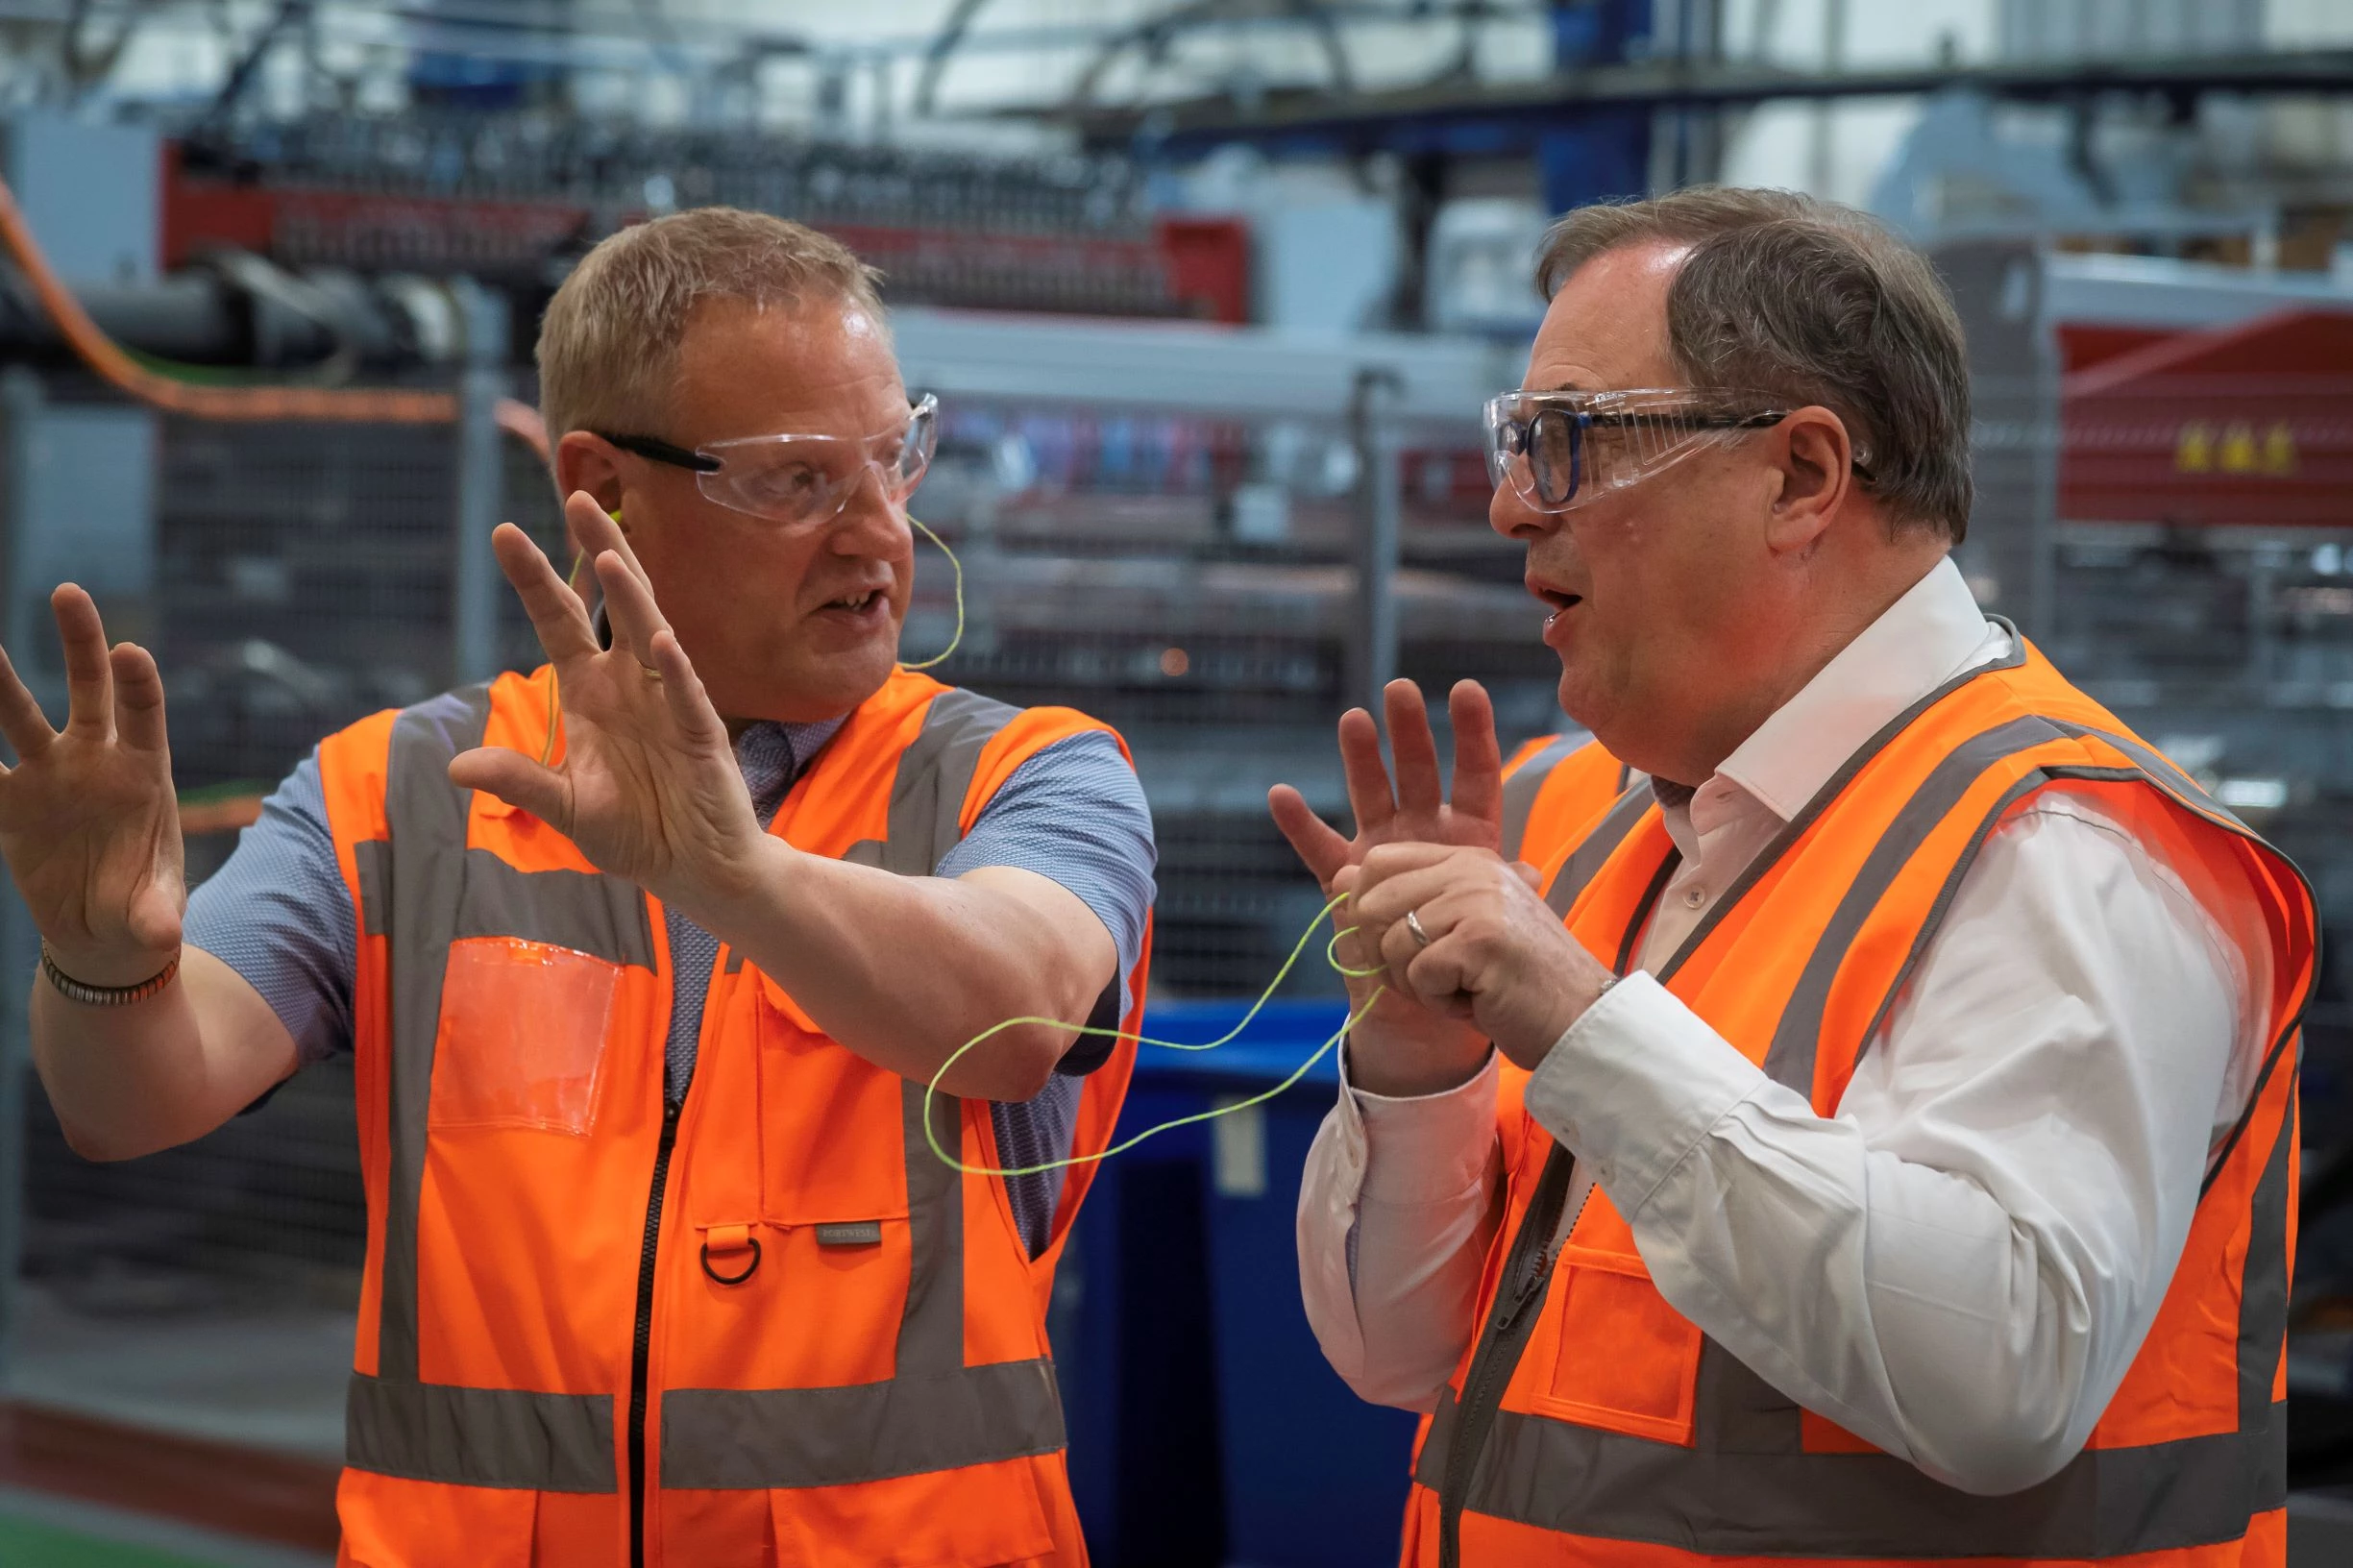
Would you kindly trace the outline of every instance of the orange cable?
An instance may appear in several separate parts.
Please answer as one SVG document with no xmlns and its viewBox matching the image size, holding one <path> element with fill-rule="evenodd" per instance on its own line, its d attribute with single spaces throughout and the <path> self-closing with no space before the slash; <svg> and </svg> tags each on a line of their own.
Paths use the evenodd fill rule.
<svg viewBox="0 0 2353 1568">
<path fill-rule="evenodd" d="M 152 370 L 133 359 L 98 327 L 46 261 L 6 181 L 0 181 L 0 239 L 25 274 L 40 303 L 77 355 L 103 379 L 135 400 L 170 412 L 217 421 L 291 421 L 409 424 L 454 424 L 459 416 L 458 398 L 448 392 L 380 389 L 210 386 L 191 384 Z M 544 425 L 536 410 L 517 399 L 502 398 L 495 408 L 498 427 L 527 443 L 545 460 L 550 451 Z"/>
</svg>

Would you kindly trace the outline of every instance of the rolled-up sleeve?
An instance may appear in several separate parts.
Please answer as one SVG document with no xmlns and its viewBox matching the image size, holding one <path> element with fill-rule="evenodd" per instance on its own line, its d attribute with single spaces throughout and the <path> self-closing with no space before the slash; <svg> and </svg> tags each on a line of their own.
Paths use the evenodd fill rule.
<svg viewBox="0 0 2353 1568">
<path fill-rule="evenodd" d="M 303 1063 L 313 1063 L 352 1049 L 353 1001 L 357 947 L 357 918 L 339 868 L 315 753 L 302 762 L 263 803 L 259 820 L 244 829 L 228 862 L 191 893 L 184 926 L 184 942 L 225 962 L 263 996 L 296 1042 Z"/>
<path fill-rule="evenodd" d="M 966 836 L 937 866 L 937 875 L 951 878 L 984 867 L 1012 867 L 1044 876 L 1070 892 L 1095 914 L 1114 940 L 1117 960 L 1115 1020 L 1133 1005 L 1125 983 L 1141 951 L 1146 921 L 1155 896 L 1156 848 L 1149 807 L 1136 773 L 1111 734 L 1091 729 L 1045 747 L 1019 766 L 984 807 Z M 1107 1041 L 1098 1051 L 1085 1042 L 1073 1047 L 1073 1066 L 1107 1055 Z"/>
</svg>

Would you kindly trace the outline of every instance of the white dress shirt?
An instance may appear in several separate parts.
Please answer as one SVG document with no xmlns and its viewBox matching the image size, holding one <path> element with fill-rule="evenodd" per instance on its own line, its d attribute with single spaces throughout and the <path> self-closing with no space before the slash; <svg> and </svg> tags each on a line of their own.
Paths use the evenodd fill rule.
<svg viewBox="0 0 2353 1568">
<path fill-rule="evenodd" d="M 2261 1064 L 2270 957 L 2259 918 L 2205 908 L 2157 846 L 2138 842 L 2088 794 L 2059 786 L 2032 795 L 1991 834 L 1905 992 L 1864 1056 L 1833 1117 L 1771 1079 L 1644 971 L 1615 986 L 1556 1042 L 1527 1087 L 1529 1113 L 1579 1161 L 1563 1229 L 1596 1181 L 1629 1223 L 1654 1282 L 1673 1306 L 1781 1392 L 1947 1483 L 1984 1494 L 2020 1489 L 2050 1475 L 2080 1450 L 2152 1324 L 2187 1237 L 2211 1152 L 2239 1117 Z M 1497 1221 L 1496 1065 L 1443 1094 L 1391 1099 L 1344 1085 L 1308 1157 L 1297 1222 L 1305 1307 L 1329 1360 L 1364 1399 L 1427 1411 L 1471 1339 L 1481 1265 Z M 1955 674 L 2007 654 L 2010 636 L 1984 620 L 1956 568 L 1942 562 L 1664 817 L 1681 857 L 1638 953 L 1640 971 L 1664 964 L 1715 900 L 1854 750 L 1896 716 Z"/>
</svg>

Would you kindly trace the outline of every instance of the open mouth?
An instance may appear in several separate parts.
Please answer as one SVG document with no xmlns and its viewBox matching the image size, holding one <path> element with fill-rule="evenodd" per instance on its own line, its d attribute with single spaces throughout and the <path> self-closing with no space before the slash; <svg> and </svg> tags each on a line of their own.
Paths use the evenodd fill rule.
<svg viewBox="0 0 2353 1568">
<path fill-rule="evenodd" d="M 854 615 L 865 614 L 885 598 L 882 590 L 876 589 L 841 597 L 827 601 L 821 606 L 824 610 L 838 611 Z"/>
<path fill-rule="evenodd" d="M 1550 613 L 1547 617 L 1548 624 L 1565 610 L 1582 601 L 1581 596 L 1555 589 L 1530 580 L 1526 585 L 1531 594 L 1548 606 Z"/>
</svg>

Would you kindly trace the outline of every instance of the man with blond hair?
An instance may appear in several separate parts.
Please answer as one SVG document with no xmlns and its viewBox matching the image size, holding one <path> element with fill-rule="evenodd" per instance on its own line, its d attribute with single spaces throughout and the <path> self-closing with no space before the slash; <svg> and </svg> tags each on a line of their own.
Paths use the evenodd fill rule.
<svg viewBox="0 0 2353 1568">
<path fill-rule="evenodd" d="M 69 1140 L 90 1158 L 122 1159 L 199 1137 L 309 1061 L 353 1053 L 370 1230 L 340 1491 L 344 1561 L 370 1565 L 1083 1563 L 1042 1311 L 1090 1165 L 1060 1166 L 1106 1146 L 1131 1059 L 1077 1026 L 1132 1025 L 1141 1004 L 1154 855 L 1147 811 L 1117 736 L 1075 711 L 1010 708 L 896 665 L 913 568 L 908 502 L 933 452 L 935 403 L 908 399 L 869 270 L 840 245 L 794 223 L 707 208 L 628 229 L 592 251 L 549 306 L 538 353 L 566 524 L 602 599 L 599 613 L 514 527 L 494 541 L 550 662 L 351 725 L 295 769 L 220 874 L 186 897 L 157 667 L 142 649 L 108 646 L 88 597 L 69 584 L 53 596 L 73 698 L 60 732 L 0 663 L 0 726 L 23 760 L 0 781 L 0 845 L 46 942 L 33 1010 L 35 1058 Z"/>
</svg>

